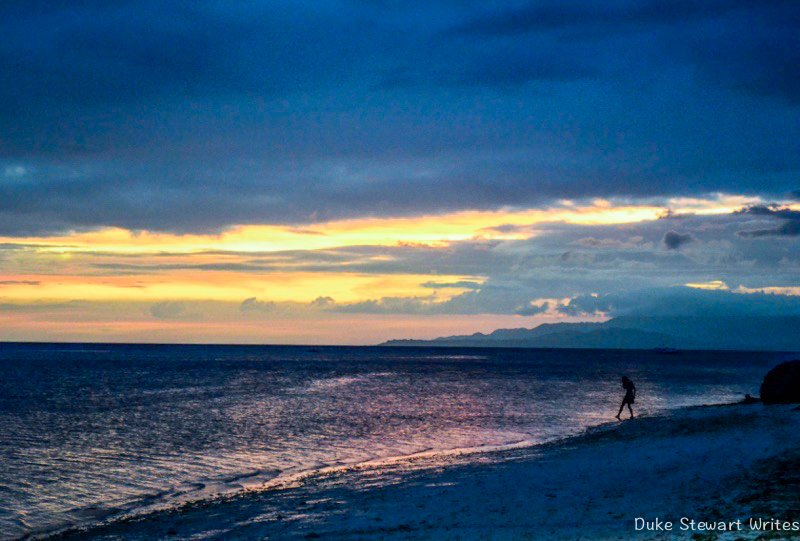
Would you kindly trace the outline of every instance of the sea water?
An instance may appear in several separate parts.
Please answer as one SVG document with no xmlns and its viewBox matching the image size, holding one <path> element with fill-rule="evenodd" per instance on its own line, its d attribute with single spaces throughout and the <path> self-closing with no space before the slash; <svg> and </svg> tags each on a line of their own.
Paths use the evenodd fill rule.
<svg viewBox="0 0 800 541">
<path fill-rule="evenodd" d="M 786 355 L 748 352 L 687 352 L 665 355 L 650 351 L 429 348 L 25 344 L 0 344 L 0 539 L 86 524 L 149 506 L 203 498 L 318 468 L 414 454 L 517 443 L 536 444 L 575 434 L 588 427 L 612 420 L 624 394 L 619 378 L 628 375 L 637 385 L 636 414 L 653 414 L 672 408 L 737 400 L 747 393 L 756 394 L 765 371 Z"/>
</svg>

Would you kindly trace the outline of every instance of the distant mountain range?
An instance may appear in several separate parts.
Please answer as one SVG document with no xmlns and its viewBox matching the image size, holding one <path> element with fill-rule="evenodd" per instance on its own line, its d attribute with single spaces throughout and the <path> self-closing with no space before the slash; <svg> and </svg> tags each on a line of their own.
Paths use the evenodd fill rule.
<svg viewBox="0 0 800 541">
<path fill-rule="evenodd" d="M 612 319 L 602 323 L 568 323 L 542 324 L 534 328 L 500 329 L 489 334 L 477 333 L 470 335 L 442 337 L 431 340 L 390 340 L 380 345 L 388 346 L 522 347 L 561 348 L 605 348 L 640 349 L 665 348 L 800 351 L 800 316 L 706 317 L 660 317 L 626 316 Z"/>
</svg>

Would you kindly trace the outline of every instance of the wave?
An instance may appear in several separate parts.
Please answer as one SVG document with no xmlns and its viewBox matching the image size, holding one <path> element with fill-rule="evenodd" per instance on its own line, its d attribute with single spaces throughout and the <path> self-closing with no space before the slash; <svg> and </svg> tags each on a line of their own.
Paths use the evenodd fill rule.
<svg viewBox="0 0 800 541">
<path fill-rule="evenodd" d="M 138 521 L 164 513 L 175 513 L 190 508 L 194 510 L 208 508 L 236 498 L 261 496 L 270 492 L 288 490 L 323 479 L 335 479 L 349 474 L 370 473 L 378 475 L 391 473 L 393 477 L 401 477 L 412 472 L 458 464 L 519 458 L 509 453 L 521 452 L 528 456 L 558 445 L 563 445 L 614 430 L 619 423 L 608 422 L 585 429 L 579 434 L 558 438 L 548 441 L 521 440 L 500 444 L 491 444 L 442 450 L 424 449 L 413 453 L 348 463 L 332 464 L 294 472 L 262 471 L 258 470 L 224 478 L 188 483 L 177 488 L 146 495 L 124 504 L 110 503 L 102 508 L 83 509 L 82 519 L 70 524 L 44 530 L 32 531 L 20 539 L 36 539 L 49 540 L 71 535 L 85 533 L 110 525 L 121 525 Z"/>
<path fill-rule="evenodd" d="M 323 391 L 331 389 L 355 384 L 366 383 L 372 380 L 394 376 L 395 372 L 375 372 L 373 373 L 359 375 L 321 378 L 313 380 L 305 386 L 289 389 L 296 392 L 302 391 L 305 392 Z"/>
</svg>

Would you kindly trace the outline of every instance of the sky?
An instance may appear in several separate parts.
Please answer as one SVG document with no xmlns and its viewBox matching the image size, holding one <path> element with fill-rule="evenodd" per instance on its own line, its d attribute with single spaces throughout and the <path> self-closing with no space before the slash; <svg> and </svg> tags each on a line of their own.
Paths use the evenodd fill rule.
<svg viewBox="0 0 800 541">
<path fill-rule="evenodd" d="M 10 0 L 0 11 L 0 340 L 360 344 L 405 337 L 423 338 L 565 321 L 601 321 L 617 315 L 728 311 L 800 315 L 800 4 L 793 1 L 689 0 L 528 1 L 417 0 L 286 1 Z"/>
</svg>

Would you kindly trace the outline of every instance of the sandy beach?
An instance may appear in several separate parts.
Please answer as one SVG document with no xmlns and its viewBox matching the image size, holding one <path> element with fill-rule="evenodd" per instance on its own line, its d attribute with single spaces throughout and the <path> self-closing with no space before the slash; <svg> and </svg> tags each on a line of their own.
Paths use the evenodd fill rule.
<svg viewBox="0 0 800 541">
<path fill-rule="evenodd" d="M 322 471 L 234 496 L 183 505 L 174 509 L 120 520 L 86 531 L 75 531 L 62 534 L 67 539 L 409 539 L 740 539 L 800 537 L 797 527 L 800 484 L 800 413 L 791 406 L 764 406 L 757 404 L 686 408 L 665 415 L 606 424 L 575 437 L 543 445 L 482 452 L 462 452 L 406 458 Z M 761 529 L 751 529 L 750 519 L 761 519 Z M 671 521 L 672 531 L 662 529 Z"/>
</svg>

